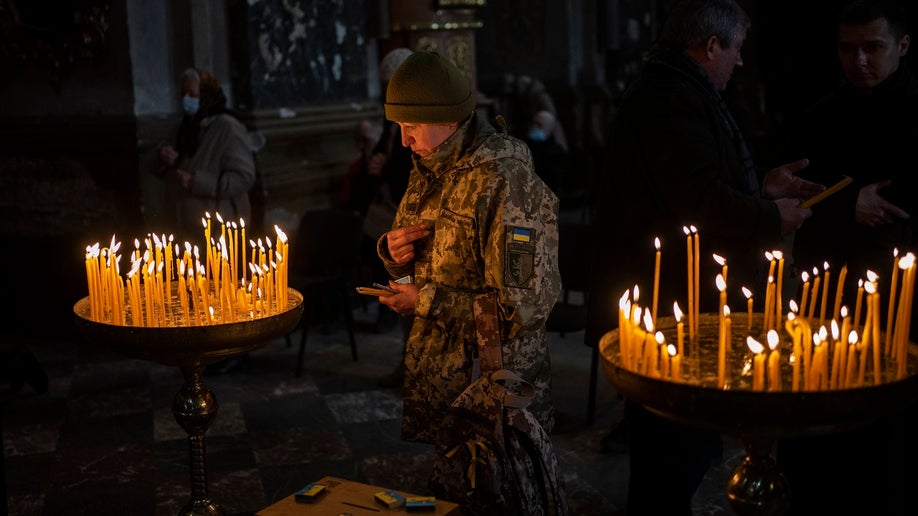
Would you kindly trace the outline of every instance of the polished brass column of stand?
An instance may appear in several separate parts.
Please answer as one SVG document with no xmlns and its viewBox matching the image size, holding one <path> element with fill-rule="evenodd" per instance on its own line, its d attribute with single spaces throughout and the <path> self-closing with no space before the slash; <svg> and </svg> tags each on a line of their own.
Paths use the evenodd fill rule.
<svg viewBox="0 0 918 516">
<path fill-rule="evenodd" d="M 828 390 L 793 391 L 789 387 L 789 367 L 783 368 L 785 390 L 774 392 L 752 390 L 748 361 L 742 354 L 728 363 L 728 380 L 726 388 L 717 388 L 718 316 L 703 313 L 698 325 L 701 342 L 697 360 L 682 364 L 682 371 L 688 371 L 680 382 L 645 375 L 625 367 L 619 352 L 618 329 L 607 333 L 599 341 L 601 360 L 607 377 L 619 393 L 660 416 L 691 426 L 709 429 L 738 437 L 744 442 L 746 456 L 734 469 L 726 488 L 727 496 L 735 512 L 742 516 L 778 516 L 786 513 L 792 501 L 792 488 L 777 467 L 771 453 L 775 441 L 780 438 L 809 436 L 841 431 L 864 425 L 904 407 L 918 399 L 918 346 L 909 342 L 906 374 L 903 379 L 887 378 L 880 384 Z M 668 333 L 667 340 L 671 343 L 675 319 L 661 317 L 657 329 Z M 738 349 L 745 337 L 745 324 L 741 322 L 734 326 L 733 350 Z M 756 314 L 753 329 L 761 325 L 761 314 Z"/>
<path fill-rule="evenodd" d="M 129 358 L 148 360 L 166 365 L 179 367 L 184 375 L 184 383 L 174 398 L 172 408 L 175 419 L 188 435 L 191 482 L 191 499 L 180 511 L 180 515 L 220 515 L 224 513 L 220 505 L 211 500 L 208 493 L 205 434 L 219 411 L 216 396 L 202 381 L 204 366 L 224 358 L 245 353 L 262 347 L 273 339 L 285 335 L 295 328 L 303 312 L 303 297 L 295 289 L 288 289 L 287 309 L 279 313 L 235 322 L 207 325 L 150 327 L 117 325 L 91 320 L 89 296 L 80 300 L 74 306 L 76 324 L 88 346 L 95 350 L 108 352 Z"/>
</svg>

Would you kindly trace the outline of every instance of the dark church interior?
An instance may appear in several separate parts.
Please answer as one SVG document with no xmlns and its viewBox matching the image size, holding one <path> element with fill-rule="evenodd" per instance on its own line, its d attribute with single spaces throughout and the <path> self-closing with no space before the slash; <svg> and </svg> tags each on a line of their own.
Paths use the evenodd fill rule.
<svg viewBox="0 0 918 516">
<path fill-rule="evenodd" d="M 562 228 L 589 227 L 597 204 L 595 183 L 604 172 L 610 122 L 623 92 L 640 67 L 643 54 L 656 39 L 673 0 L 346 0 L 208 0 L 153 2 L 141 0 L 0 0 L 0 233 L 6 282 L 0 358 L 1 515 L 176 514 L 190 498 L 189 444 L 171 409 L 184 378 L 176 365 L 132 358 L 93 344 L 74 324 L 74 304 L 89 294 L 83 260 L 86 245 L 172 231 L 155 155 L 160 144 L 170 141 L 182 111 L 179 83 L 185 68 L 213 71 L 239 117 L 265 137 L 256 162 L 265 194 L 264 219 L 252 232 L 280 227 L 289 235 L 302 235 L 307 214 L 336 211 L 350 164 L 357 158 L 354 129 L 362 120 L 383 120 L 379 60 L 391 49 L 434 50 L 452 58 L 468 76 L 480 113 L 507 118 L 512 132 L 525 133 L 527 123 L 504 111 L 508 75 L 530 77 L 545 86 L 566 142 L 565 175 L 556 182 Z M 400 440 L 402 402 L 399 388 L 382 382 L 401 360 L 402 324 L 372 297 L 355 294 L 353 287 L 384 279 L 358 246 L 347 257 L 343 281 L 304 291 L 304 316 L 289 333 L 272 336 L 222 370 L 208 369 L 203 380 L 218 398 L 219 410 L 207 433 L 206 478 L 209 495 L 228 515 L 256 514 L 325 475 L 425 495 L 433 447 Z M 628 478 L 628 444 L 612 449 L 602 441 L 622 418 L 622 400 L 597 363 L 596 342 L 584 341 L 583 298 L 588 282 L 562 263 L 563 304 L 572 306 L 572 322 L 548 327 L 557 422 L 551 436 L 564 478 L 570 514 L 625 515 Z M 838 82 L 833 18 L 843 1 L 737 0 L 752 18 L 742 69 L 735 73 L 729 89 L 757 163 L 770 166 L 780 127 Z M 727 434 L 722 451 L 693 499 L 694 515 L 735 515 L 723 490 L 734 466 L 744 457 L 743 442 Z M 316 233 L 291 243 L 291 249 L 350 245 Z"/>
</svg>

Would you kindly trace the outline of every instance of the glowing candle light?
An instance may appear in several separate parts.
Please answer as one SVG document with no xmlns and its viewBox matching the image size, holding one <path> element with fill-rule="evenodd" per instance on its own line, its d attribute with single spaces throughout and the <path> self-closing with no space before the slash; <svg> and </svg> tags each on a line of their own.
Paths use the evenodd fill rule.
<svg viewBox="0 0 918 516">
<path fill-rule="evenodd" d="M 726 304 L 726 283 L 722 275 L 723 274 L 718 274 L 715 279 L 715 283 L 716 287 L 719 292 L 719 312 L 723 312 L 723 308 Z"/>
<path fill-rule="evenodd" d="M 825 373 L 823 368 L 824 360 L 823 358 L 826 354 L 826 347 L 823 336 L 819 333 L 813 334 L 813 360 L 809 382 L 809 389 L 816 390 L 824 389 L 825 382 Z"/>
<path fill-rule="evenodd" d="M 671 379 L 676 382 L 682 382 L 681 367 L 681 354 L 678 355 L 676 347 L 672 344 L 667 345 L 667 352 L 670 358 Z"/>
<path fill-rule="evenodd" d="M 659 288 L 661 253 L 661 243 L 659 238 L 655 237 L 654 240 L 654 245 L 656 250 L 655 255 L 654 278 L 652 304 L 652 317 L 655 322 L 657 319 L 657 315 Z"/>
<path fill-rule="evenodd" d="M 629 324 L 630 322 L 630 317 L 627 317 L 626 314 L 630 315 L 630 301 L 629 296 L 630 292 L 626 290 L 619 300 L 619 315 L 618 319 L 619 337 L 619 351 L 622 362 L 625 367 L 629 367 L 629 352 L 628 347 L 630 332 Z"/>
<path fill-rule="evenodd" d="M 913 299 L 916 261 L 914 253 L 908 252 L 899 262 L 899 267 L 904 270 L 899 304 L 899 313 L 896 324 L 897 342 L 897 350 L 895 354 L 897 367 L 896 372 L 897 379 L 903 379 L 907 371 L 907 349 L 910 327 Z"/>
<path fill-rule="evenodd" d="M 874 385 L 878 385 L 881 383 L 882 369 L 881 356 L 880 323 L 880 296 L 878 291 L 870 298 L 873 305 L 873 319 L 872 329 L 874 380 Z"/>
<path fill-rule="evenodd" d="M 774 326 L 774 322 L 773 318 L 775 302 L 775 283 L 774 285 L 776 261 L 774 254 L 770 251 L 765 251 L 764 255 L 769 262 L 769 269 L 766 277 L 767 281 L 766 288 L 765 304 L 763 312 L 763 329 L 766 331 Z"/>
<path fill-rule="evenodd" d="M 797 317 L 794 312 L 790 312 L 787 317 L 789 329 L 788 330 L 792 338 L 793 349 L 792 352 L 792 391 L 799 391 L 800 371 L 800 364 L 802 359 L 803 351 L 801 343 L 801 328 L 797 321 Z"/>
<path fill-rule="evenodd" d="M 767 360 L 768 382 L 768 391 L 778 391 L 782 390 L 781 382 L 780 365 L 781 354 L 778 348 L 779 340 L 778 332 L 772 329 L 767 332 L 767 341 L 770 352 Z"/>
<path fill-rule="evenodd" d="M 684 327 L 683 318 L 684 316 L 682 311 L 679 307 L 678 302 L 674 302 L 673 307 L 673 311 L 677 324 L 677 351 L 680 358 L 684 353 Z"/>
<path fill-rule="evenodd" d="M 815 313 L 815 308 L 818 302 L 819 292 L 819 288 L 821 279 L 818 273 L 818 269 L 814 267 L 813 270 L 813 275 L 814 277 L 812 287 L 812 298 L 809 306 L 809 310 L 806 318 L 810 321 L 812 321 Z"/>
<path fill-rule="evenodd" d="M 730 311 L 728 306 L 724 305 L 722 311 L 719 336 L 718 357 L 718 388 L 724 388 L 727 380 L 726 373 L 727 352 L 730 338 Z"/>
<path fill-rule="evenodd" d="M 830 332 L 832 349 L 831 352 L 832 356 L 829 380 L 829 389 L 835 389 L 839 387 L 839 379 L 842 373 L 841 367 L 843 367 L 841 355 L 844 355 L 843 351 L 844 347 L 839 340 L 841 333 L 837 320 L 833 319 L 830 323 Z"/>
<path fill-rule="evenodd" d="M 753 301 L 752 292 L 746 287 L 744 286 L 740 288 L 747 301 L 747 330 L 751 330 L 752 326 L 753 312 Z"/>
<path fill-rule="evenodd" d="M 839 357 L 840 363 L 838 367 L 839 370 L 838 379 L 836 386 L 838 388 L 844 388 L 846 384 L 844 384 L 847 359 L 846 344 L 845 340 L 850 331 L 850 323 L 849 310 L 847 306 L 842 306 L 840 310 L 840 314 L 842 318 L 841 330 L 840 331 L 839 340 L 835 345 L 840 348 Z"/>
<path fill-rule="evenodd" d="M 764 346 L 751 336 L 747 336 L 747 346 L 754 355 L 753 362 L 753 385 L 752 389 L 757 391 L 764 390 L 764 373 L 765 365 Z"/>
<path fill-rule="evenodd" d="M 859 350 L 861 354 L 858 369 L 858 385 L 864 385 L 866 370 L 867 358 L 871 349 L 870 346 L 875 344 L 873 328 L 876 318 L 874 314 L 874 308 L 877 304 L 873 302 L 872 298 L 876 293 L 876 283 L 873 281 L 869 281 L 864 284 L 865 293 L 867 293 L 865 325 L 863 330 Z M 868 271 L 868 279 L 872 277 L 876 280 L 876 275 L 871 275 L 871 271 Z"/>
</svg>

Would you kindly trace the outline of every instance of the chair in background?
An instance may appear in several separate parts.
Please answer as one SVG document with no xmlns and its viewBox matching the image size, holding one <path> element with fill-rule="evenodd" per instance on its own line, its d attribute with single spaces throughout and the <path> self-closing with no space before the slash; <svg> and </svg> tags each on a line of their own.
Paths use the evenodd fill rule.
<svg viewBox="0 0 918 516">
<path fill-rule="evenodd" d="M 309 326 L 317 321 L 327 323 L 339 315 L 343 316 L 351 348 L 352 360 L 358 359 L 350 301 L 356 284 L 360 263 L 360 247 L 362 236 L 362 218 L 357 211 L 337 209 L 324 209 L 306 212 L 301 220 L 290 248 L 290 257 L 288 285 L 302 293 L 304 300 L 304 312 L 298 327 L 301 332 L 300 344 L 295 371 L 297 378 L 302 374 L 303 361 Z M 285 337 L 290 346 L 290 334 Z"/>
<path fill-rule="evenodd" d="M 546 331 L 559 333 L 562 338 L 568 333 L 585 330 L 587 322 L 587 295 L 590 279 L 590 259 L 592 251 L 592 226 L 587 223 L 561 223 L 559 227 L 559 246 L 558 255 L 559 267 L 563 288 L 561 298 L 554 306 L 546 322 Z M 598 360 L 598 343 L 583 342 L 592 349 L 587 412 L 587 424 L 594 422 Z"/>
</svg>

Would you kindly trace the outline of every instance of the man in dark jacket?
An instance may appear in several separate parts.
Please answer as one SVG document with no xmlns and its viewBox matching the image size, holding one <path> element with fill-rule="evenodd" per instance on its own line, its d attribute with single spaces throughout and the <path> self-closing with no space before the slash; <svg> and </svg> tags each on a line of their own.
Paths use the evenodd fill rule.
<svg viewBox="0 0 918 516">
<path fill-rule="evenodd" d="M 816 103 L 793 127 L 796 131 L 794 155 L 805 155 L 812 160 L 806 177 L 828 184 L 846 175 L 854 179 L 852 184 L 813 207 L 813 217 L 795 236 L 794 261 L 803 271 L 828 261 L 834 269 L 848 266 L 845 302 L 851 309 L 855 302 L 857 282 L 869 269 L 879 274 L 878 287 L 881 294 L 881 323 L 885 328 L 894 249 L 901 255 L 916 251 L 916 237 L 911 215 L 918 214 L 918 155 L 914 149 L 918 139 L 918 83 L 903 62 L 909 46 L 904 10 L 888 2 L 860 1 L 845 6 L 838 20 L 837 49 L 844 79 L 837 89 Z M 918 466 L 914 436 L 917 407 L 913 404 L 904 410 L 905 418 L 889 413 L 871 425 L 844 432 L 801 439 L 778 441 L 778 462 L 794 489 L 790 514 L 835 513 L 916 514 L 916 502 L 905 493 L 906 486 L 915 484 Z M 913 336 L 918 328 L 913 314 L 911 328 Z M 842 457 L 837 450 L 847 450 Z"/>
<path fill-rule="evenodd" d="M 616 326 L 616 302 L 625 290 L 638 283 L 648 293 L 653 281 L 654 237 L 660 237 L 663 246 L 659 306 L 686 305 L 686 256 L 683 226 L 695 225 L 701 235 L 700 310 L 716 311 L 718 298 L 714 285 L 716 270 L 712 252 L 728 258 L 730 298 L 737 299 L 742 285 L 764 293 L 764 276 L 757 273 L 759 264 L 765 262 L 762 252 L 780 246 L 782 237 L 799 228 L 812 211 L 798 206 L 799 200 L 822 190 L 821 186 L 798 179 L 792 174 L 807 165 L 805 159 L 767 172 L 764 185 L 759 182 L 745 142 L 721 95 L 735 68 L 743 65 L 741 50 L 749 24 L 748 15 L 732 0 L 682 2 L 674 8 L 663 29 L 659 43 L 650 50 L 640 76 L 629 88 L 614 119 L 610 163 L 601 183 L 595 263 L 596 288 L 588 297 L 591 315 L 587 337 L 595 343 L 604 332 Z M 625 415 L 630 428 L 630 480 L 628 498 L 628 514 L 691 514 L 690 501 L 720 443 L 716 434 L 671 423 L 626 400 Z M 665 486 L 666 494 L 661 497 L 660 486 Z"/>
</svg>

